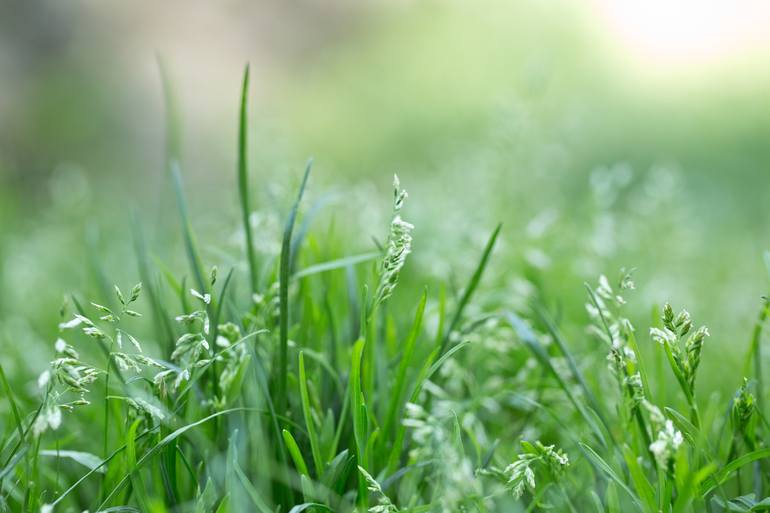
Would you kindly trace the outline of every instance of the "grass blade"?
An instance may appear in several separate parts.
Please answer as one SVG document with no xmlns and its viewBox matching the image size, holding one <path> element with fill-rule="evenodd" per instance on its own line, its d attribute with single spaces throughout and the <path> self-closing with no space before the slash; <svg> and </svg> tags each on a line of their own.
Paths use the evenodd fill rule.
<svg viewBox="0 0 770 513">
<path fill-rule="evenodd" d="M 609 478 L 618 486 L 627 493 L 637 507 L 644 512 L 644 508 L 635 494 L 605 461 L 592 449 L 587 445 L 579 442 L 579 446 L 591 463 Z"/>
<path fill-rule="evenodd" d="M 284 429 L 282 431 L 282 436 L 288 451 L 294 463 L 298 473 L 301 475 L 308 476 L 309 472 L 307 465 L 297 444 L 294 438 L 288 430 Z"/>
<path fill-rule="evenodd" d="M 365 402 L 362 394 L 361 371 L 362 359 L 364 348 L 366 343 L 364 339 L 358 339 L 353 347 L 351 361 L 350 384 L 350 406 L 353 424 L 353 428 L 356 451 L 356 456 L 359 466 L 365 467 L 367 464 L 366 457 L 367 423 Z M 366 482 L 363 476 L 359 475 L 358 480 L 359 487 L 358 500 L 360 505 L 365 507 L 367 499 L 367 493 Z"/>
<path fill-rule="evenodd" d="M 182 426 L 163 438 L 155 445 L 148 450 L 138 459 L 129 472 L 117 484 L 110 493 L 101 503 L 96 511 L 101 511 L 106 504 L 121 491 L 132 477 L 137 472 L 152 458 L 166 446 L 186 433 L 191 430 L 221 416 L 240 411 L 252 411 L 248 408 L 233 408 L 214 413 L 196 421 Z M 56 505 L 65 495 L 61 495 L 52 505 Z M 137 441 L 142 435 L 135 437 Z M 122 449 L 126 449 L 128 445 L 124 445 Z"/>
<path fill-rule="evenodd" d="M 704 496 L 711 492 L 716 487 L 726 482 L 730 475 L 737 470 L 749 463 L 763 459 L 770 458 L 770 448 L 765 448 L 750 452 L 739 457 L 727 464 L 714 475 L 706 479 L 704 483 L 706 488 L 702 495 Z"/>
<path fill-rule="evenodd" d="M 24 440 L 24 430 L 21 417 L 13 394 L 1 363 L 0 366 L 0 381 L 2 381 L 3 390 L 10 404 L 15 424 L 19 434 L 20 441 Z"/>
<path fill-rule="evenodd" d="M 448 328 L 444 334 L 441 344 L 439 354 L 443 354 L 447 347 L 452 332 L 457 329 L 461 320 L 465 308 L 469 302 L 479 283 L 486 267 L 498 236 L 503 224 L 498 224 L 489 239 L 482 254 L 482 256 L 463 294 Z"/>
<path fill-rule="evenodd" d="M 310 405 L 304 361 L 304 355 L 302 351 L 299 354 L 299 383 L 302 407 L 311 448 L 312 455 L 316 471 L 317 478 L 320 479 L 323 475 L 325 466 L 321 452 L 320 445 L 316 431 Z"/>
<path fill-rule="evenodd" d="M 517 333 L 517 335 L 531 351 L 541 365 L 549 371 L 572 404 L 591 428 L 599 442 L 606 447 L 607 443 L 601 430 L 593 418 L 575 395 L 561 376 L 556 370 L 551 362 L 550 356 L 542 346 L 540 342 L 530 328 L 522 319 L 512 312 L 506 312 L 505 316 L 509 323 Z M 608 431 L 611 437 L 611 431 Z"/>
<path fill-rule="evenodd" d="M 353 255 L 309 266 L 293 274 L 291 278 L 295 280 L 313 275 L 334 270 L 346 268 L 354 265 L 371 261 L 381 257 L 383 255 L 379 252 L 370 252 L 357 255 Z"/>
<path fill-rule="evenodd" d="M 415 343 L 420 331 L 427 300 L 427 291 L 423 291 L 423 293 L 417 308 L 414 320 L 404 345 L 404 349 L 391 393 L 390 403 L 383 428 L 383 433 L 386 438 L 390 433 L 396 420 L 396 417 L 402 405 L 404 391 L 406 384 L 406 375 L 412 359 L 414 351 Z"/>
<path fill-rule="evenodd" d="M 239 119 L 238 152 L 238 186 L 247 257 L 250 275 L 251 293 L 257 293 L 258 272 L 253 240 L 253 235 L 250 220 L 251 208 L 249 198 L 248 169 L 247 148 L 248 144 L 247 131 L 247 108 L 250 68 L 247 64 L 244 70 Z"/>
<path fill-rule="evenodd" d="M 202 269 L 202 265 L 192 227 L 189 217 L 188 210 L 183 190 L 183 181 L 179 164 L 175 159 L 170 164 L 170 170 L 178 208 L 184 241 L 185 249 L 194 279 L 199 291 L 203 294 L 209 290 Z"/>
<path fill-rule="evenodd" d="M 149 260 L 144 236 L 138 215 L 134 210 L 131 217 L 131 222 L 134 242 L 134 246 L 139 274 L 146 294 L 149 299 L 152 308 L 154 323 L 158 340 L 165 340 L 166 346 L 166 358 L 174 351 L 175 339 L 173 330 L 169 321 L 169 317 L 160 299 L 155 286 L 155 280 L 151 277 Z"/>
<path fill-rule="evenodd" d="M 297 197 L 292 207 L 284 228 L 280 258 L 279 279 L 280 326 L 279 341 L 279 353 L 276 398 L 276 407 L 279 412 L 285 413 L 287 406 L 288 368 L 288 325 L 289 319 L 288 292 L 289 282 L 292 234 L 298 210 L 307 182 L 312 165 L 312 159 L 307 164 Z"/>
</svg>

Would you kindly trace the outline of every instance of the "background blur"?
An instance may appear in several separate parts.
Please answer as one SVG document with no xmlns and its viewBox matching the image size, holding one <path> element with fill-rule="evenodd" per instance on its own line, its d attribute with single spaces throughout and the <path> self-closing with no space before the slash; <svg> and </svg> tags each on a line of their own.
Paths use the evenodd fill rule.
<svg viewBox="0 0 770 513">
<path fill-rule="evenodd" d="M 652 306 L 668 300 L 710 326 L 719 357 L 703 359 L 713 378 L 701 386 L 718 388 L 721 365 L 741 366 L 751 323 L 769 286 L 762 255 L 770 245 L 770 3 L 634 0 L 478 2 L 446 1 L 236 1 L 214 2 L 0 1 L 0 341 L 4 353 L 25 353 L 8 372 L 35 375 L 48 355 L 28 348 L 50 346 L 65 292 L 88 292 L 100 278 L 126 286 L 137 280 L 128 220 L 134 208 L 149 228 L 153 252 L 170 262 L 183 260 L 164 168 L 164 102 L 157 60 L 162 59 L 173 82 L 182 119 L 183 165 L 196 229 L 212 264 L 237 231 L 238 208 L 235 175 L 238 95 L 244 63 L 251 62 L 250 157 L 257 208 L 283 213 L 307 158 L 316 157 L 310 197 L 332 197 L 325 220 L 351 225 L 350 253 L 371 247 L 371 237 L 383 233 L 394 171 L 411 194 L 406 217 L 415 224 L 415 259 L 406 272 L 410 285 L 461 274 L 474 265 L 481 245 L 498 220 L 506 226 L 490 280 L 520 291 L 535 279 L 548 284 L 554 306 L 576 313 L 573 333 L 579 337 L 584 280 L 593 282 L 602 271 L 614 277 L 622 266 L 636 268 L 637 293 L 631 306 L 644 327 Z M 265 218 L 265 241 L 271 242 L 270 218 Z"/>
</svg>

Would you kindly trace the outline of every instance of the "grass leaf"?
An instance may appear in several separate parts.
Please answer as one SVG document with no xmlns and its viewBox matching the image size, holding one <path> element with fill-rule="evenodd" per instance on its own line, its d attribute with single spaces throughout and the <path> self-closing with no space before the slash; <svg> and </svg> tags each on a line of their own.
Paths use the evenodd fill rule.
<svg viewBox="0 0 770 513">
<path fill-rule="evenodd" d="M 443 354 L 446 350 L 452 332 L 456 330 L 459 326 L 464 310 L 468 304 L 480 281 L 487 264 L 503 224 L 498 224 L 489 239 L 484 249 L 480 260 L 469 282 L 465 288 L 462 296 L 457 306 L 453 317 L 448 328 L 445 332 L 441 344 L 439 354 Z"/>
<path fill-rule="evenodd" d="M 292 207 L 284 228 L 280 257 L 279 280 L 279 314 L 280 320 L 279 347 L 276 398 L 276 405 L 279 412 L 285 412 L 287 407 L 288 365 L 288 333 L 289 315 L 288 292 L 290 277 L 290 266 L 292 234 L 299 207 L 307 182 L 312 165 L 312 160 L 307 164 L 297 197 Z"/>
</svg>

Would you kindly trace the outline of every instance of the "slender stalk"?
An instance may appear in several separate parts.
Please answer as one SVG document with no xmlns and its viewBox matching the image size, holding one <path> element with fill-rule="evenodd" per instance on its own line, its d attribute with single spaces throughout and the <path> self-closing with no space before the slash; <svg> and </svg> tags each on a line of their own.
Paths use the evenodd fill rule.
<svg viewBox="0 0 770 513">
<path fill-rule="evenodd" d="M 238 144 L 238 185 L 243 226 L 244 228 L 247 259 L 250 275 L 251 293 L 257 293 L 258 272 L 254 247 L 253 236 L 250 220 L 251 210 L 249 196 L 247 149 L 248 145 L 247 136 L 248 132 L 247 119 L 247 107 L 250 69 L 248 63 L 244 71 L 240 108 Z"/>
</svg>

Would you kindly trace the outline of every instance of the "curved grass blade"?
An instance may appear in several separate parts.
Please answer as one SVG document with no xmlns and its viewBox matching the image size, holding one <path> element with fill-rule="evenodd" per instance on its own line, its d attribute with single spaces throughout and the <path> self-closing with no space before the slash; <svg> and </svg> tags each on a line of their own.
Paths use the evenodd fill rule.
<svg viewBox="0 0 770 513">
<path fill-rule="evenodd" d="M 166 153 L 167 163 L 174 160 L 178 161 L 181 157 L 181 133 L 179 109 L 173 89 L 172 85 L 172 81 L 165 63 L 161 56 L 157 54 L 156 59 L 161 79 L 164 99 L 166 118 L 165 122 L 166 130 Z"/>
<path fill-rule="evenodd" d="M 379 252 L 370 252 L 357 255 L 353 255 L 317 264 L 312 265 L 298 271 L 292 275 L 292 279 L 295 280 L 317 274 L 334 270 L 347 268 L 347 267 L 375 260 L 383 255 Z"/>
<path fill-rule="evenodd" d="M 291 274 L 295 274 L 296 270 L 297 257 L 298 253 L 293 249 L 300 247 L 309 232 L 312 221 L 316 218 L 323 208 L 336 199 L 335 195 L 325 194 L 315 201 L 309 208 L 303 217 L 303 219 L 291 242 L 292 251 L 290 257 L 290 263 L 289 268 Z"/>
<path fill-rule="evenodd" d="M 162 303 L 159 298 L 155 285 L 155 280 L 151 278 L 150 267 L 145 240 L 137 212 L 133 211 L 131 217 L 131 224 L 134 242 L 134 246 L 139 274 L 146 294 L 150 301 L 153 313 L 153 318 L 158 339 L 166 341 L 166 358 L 174 351 L 175 339 L 173 330 L 169 321 L 169 317 Z"/>
<path fill-rule="evenodd" d="M 293 507 L 288 513 L 300 513 L 305 511 L 309 509 L 318 509 L 329 512 L 334 513 L 332 509 L 326 505 L 320 503 L 308 502 L 309 503 L 304 503 Z"/>
<path fill-rule="evenodd" d="M 607 443 L 601 430 L 594 419 L 578 399 L 564 380 L 554 367 L 551 361 L 550 356 L 527 324 L 518 316 L 512 312 L 506 312 L 504 315 L 513 329 L 521 340 L 531 351 L 541 365 L 549 371 L 574 407 L 580 414 L 591 428 L 598 441 L 605 447 L 607 447 Z M 611 431 L 607 432 L 612 436 Z"/>
<path fill-rule="evenodd" d="M 186 252 L 192 273 L 199 291 L 204 294 L 209 290 L 202 269 L 202 265 L 193 230 L 189 217 L 188 210 L 183 190 L 183 181 L 179 164 L 175 159 L 170 162 L 170 170 L 179 213 Z"/>
<path fill-rule="evenodd" d="M 409 398 L 409 402 L 416 403 L 424 383 L 439 369 L 444 362 L 450 358 L 457 352 L 470 344 L 470 341 L 464 341 L 451 348 L 436 361 L 440 347 L 438 346 L 433 350 L 424 363 L 413 386 L 412 392 Z M 406 430 L 404 425 L 400 424 L 397 428 L 395 440 L 388 459 L 387 469 L 391 473 L 396 469 L 402 449 Z"/>
<path fill-rule="evenodd" d="M 641 511 L 645 511 L 644 508 L 636 495 L 603 459 L 592 449 L 587 445 L 583 443 L 579 443 L 578 445 L 592 464 L 609 478 L 618 486 L 627 493 L 634 503 Z"/>
<path fill-rule="evenodd" d="M 228 460 L 229 470 L 234 474 L 242 488 L 245 490 L 255 509 L 259 513 L 272 513 L 271 509 L 266 502 L 258 490 L 254 486 L 243 471 L 238 462 L 236 444 L 238 430 L 236 429 L 231 437 L 228 449 Z"/>
<path fill-rule="evenodd" d="M 67 450 L 41 450 L 38 455 L 60 458 L 68 458 L 91 470 L 95 470 L 100 473 L 105 473 L 106 469 L 101 465 L 102 461 L 99 457 L 91 453 Z"/>
<path fill-rule="evenodd" d="M 301 475 L 308 476 L 309 472 L 307 465 L 297 444 L 294 438 L 288 430 L 284 429 L 282 431 L 282 437 L 289 453 L 294 463 L 298 473 Z"/>
<path fill-rule="evenodd" d="M 705 489 L 702 493 L 703 497 L 713 491 L 713 489 L 727 481 L 732 473 L 749 463 L 763 459 L 770 458 L 770 448 L 764 448 L 743 455 L 727 464 L 714 475 L 704 480 Z"/>
<path fill-rule="evenodd" d="M 137 471 L 136 431 L 143 420 L 137 419 L 131 425 L 126 435 L 126 460 L 128 468 L 128 475 L 130 479 L 133 493 L 136 497 L 139 503 L 140 509 L 144 511 L 148 510 L 149 499 L 141 476 Z"/>
<path fill-rule="evenodd" d="M 246 250 L 250 276 L 251 292 L 256 294 L 258 283 L 258 271 L 254 246 L 252 229 L 250 221 L 251 208 L 249 197 L 248 170 L 247 148 L 248 144 L 247 135 L 247 108 L 250 68 L 247 63 L 244 71 L 240 107 L 238 143 L 238 187 L 243 226 L 245 235 Z"/>
<path fill-rule="evenodd" d="M 482 256 L 468 284 L 465 289 L 454 315 L 446 331 L 443 336 L 439 353 L 440 354 L 444 353 L 449 342 L 451 333 L 458 328 L 465 308 L 469 302 L 479 283 L 486 267 L 497 238 L 503 225 L 498 224 L 489 239 L 482 254 Z"/>
<path fill-rule="evenodd" d="M 304 192 L 312 165 L 312 159 L 307 164 L 297 197 L 290 212 L 284 228 L 280 258 L 279 279 L 280 332 L 279 337 L 279 353 L 276 398 L 276 406 L 279 412 L 285 413 L 287 405 L 288 369 L 288 324 L 289 320 L 288 291 L 289 282 L 292 233 L 296 219 L 300 202 Z"/>
<path fill-rule="evenodd" d="M 543 323 L 566 360 L 568 366 L 573 376 L 578 383 L 592 408 L 597 414 L 606 428 L 608 427 L 608 423 L 596 398 L 588 386 L 583 375 L 580 371 L 574 358 L 566 343 L 562 334 L 548 314 L 542 307 L 535 305 L 534 311 Z"/>
<path fill-rule="evenodd" d="M 239 407 L 225 410 L 215 413 L 179 428 L 160 440 L 157 444 L 153 446 L 139 458 L 131 469 L 117 484 L 110 493 L 101 503 L 97 509 L 99 511 L 118 493 L 124 488 L 128 481 L 132 479 L 133 475 L 137 472 L 153 457 L 162 449 L 172 442 L 180 437 L 188 431 L 220 416 L 240 411 L 252 411 L 252 409 Z M 59 502 L 64 496 L 60 496 L 52 505 L 52 506 Z"/>
<path fill-rule="evenodd" d="M 644 506 L 647 513 L 656 513 L 658 510 L 654 491 L 633 451 L 627 446 L 623 446 L 622 451 L 627 467 L 635 488 Z"/>
</svg>

